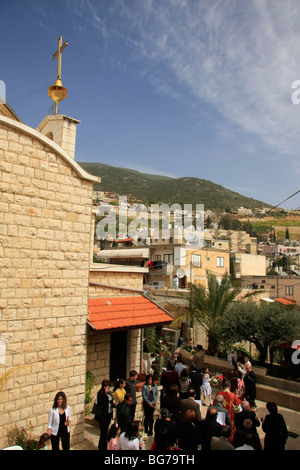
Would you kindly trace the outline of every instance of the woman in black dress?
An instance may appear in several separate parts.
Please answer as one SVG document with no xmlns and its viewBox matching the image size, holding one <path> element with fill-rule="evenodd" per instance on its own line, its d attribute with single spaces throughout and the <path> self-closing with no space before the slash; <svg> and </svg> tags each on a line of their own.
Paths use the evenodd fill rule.
<svg viewBox="0 0 300 470">
<path fill-rule="evenodd" d="M 103 379 L 101 388 L 98 392 L 97 397 L 97 404 L 99 409 L 98 414 L 95 415 L 95 419 L 99 422 L 100 428 L 100 437 L 98 447 L 100 451 L 107 451 L 107 435 L 109 427 L 113 414 L 113 398 L 110 389 L 110 383 L 108 379 Z"/>
<path fill-rule="evenodd" d="M 285 450 L 286 441 L 288 436 L 288 433 L 285 421 L 282 415 L 278 411 L 277 406 L 275 402 L 267 402 L 266 407 L 269 412 L 270 413 L 261 419 L 262 423 L 262 429 L 265 433 L 264 450 Z"/>
</svg>

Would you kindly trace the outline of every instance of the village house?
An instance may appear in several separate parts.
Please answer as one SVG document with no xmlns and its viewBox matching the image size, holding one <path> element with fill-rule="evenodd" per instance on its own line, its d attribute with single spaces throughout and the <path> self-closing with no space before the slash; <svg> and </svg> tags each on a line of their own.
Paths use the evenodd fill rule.
<svg viewBox="0 0 300 470">
<path fill-rule="evenodd" d="M 99 202 L 103 200 L 104 200 L 105 196 L 105 195 L 104 191 L 94 191 L 93 194 L 93 201 L 94 205 L 101 203 Z"/>
<path fill-rule="evenodd" d="M 233 208 L 231 209 L 231 213 L 234 214 L 241 216 L 252 216 L 253 214 L 253 210 L 248 208 L 243 207 L 239 207 L 237 208 Z"/>
<path fill-rule="evenodd" d="M 274 244 L 276 243 L 260 244 L 258 247 L 259 253 L 260 253 L 274 259 L 277 255 L 277 257 L 285 255 L 285 256 L 298 257 L 299 257 L 300 253 L 300 247 L 299 242 L 290 242 L 286 243 L 280 243 Z"/>
<path fill-rule="evenodd" d="M 149 273 L 147 276 L 147 283 L 150 284 L 158 283 L 159 287 L 173 288 L 173 279 L 175 275 L 179 280 L 179 288 L 187 288 L 190 283 L 206 285 L 207 277 L 207 271 L 213 272 L 220 281 L 223 275 L 230 272 L 230 260 L 228 243 L 225 239 L 221 241 L 215 241 L 215 246 L 205 246 L 201 248 L 195 248 L 184 243 L 180 244 L 172 243 L 164 243 L 151 246 L 150 255 Z"/>
<path fill-rule="evenodd" d="M 265 290 L 267 292 L 270 299 L 278 301 L 286 305 L 300 305 L 300 291 L 299 287 L 300 279 L 300 270 L 297 274 L 291 275 L 283 274 L 279 271 L 277 275 L 253 276 L 241 276 L 241 287 L 245 289 Z"/>
<path fill-rule="evenodd" d="M 228 240 L 213 240 L 211 234 L 203 232 L 199 234 L 199 239 L 200 243 L 191 243 L 182 238 L 176 238 L 173 228 L 170 232 L 170 238 L 166 240 L 160 236 L 154 239 L 149 237 L 142 241 L 127 239 L 129 246 L 120 246 L 123 240 L 119 240 L 118 246 L 98 251 L 98 256 L 102 259 L 111 263 L 118 264 L 143 266 L 148 268 L 145 274 L 144 279 L 145 284 L 151 286 L 158 288 L 169 288 L 173 289 L 173 279 L 175 275 L 179 280 L 179 288 L 187 288 L 189 283 L 201 284 L 206 285 L 207 275 L 207 271 L 211 271 L 221 280 L 224 274 L 229 273 L 230 269 L 230 259 L 229 244 Z M 196 235 L 196 232 L 191 232 L 191 236 Z M 204 239 L 202 244 L 201 240 L 203 235 Z"/>
<path fill-rule="evenodd" d="M 249 235 L 246 231 L 238 230 L 211 229 L 210 228 L 210 233 L 212 233 L 213 237 L 216 238 L 228 239 L 230 243 L 230 252 L 243 252 L 251 254 L 258 254 L 257 238 Z"/>
<path fill-rule="evenodd" d="M 249 276 L 253 275 L 258 276 L 266 276 L 267 264 L 266 257 L 263 255 L 246 253 L 242 252 L 232 252 L 231 255 L 232 268 L 236 277 L 236 278 L 240 278 L 244 276 Z"/>
</svg>

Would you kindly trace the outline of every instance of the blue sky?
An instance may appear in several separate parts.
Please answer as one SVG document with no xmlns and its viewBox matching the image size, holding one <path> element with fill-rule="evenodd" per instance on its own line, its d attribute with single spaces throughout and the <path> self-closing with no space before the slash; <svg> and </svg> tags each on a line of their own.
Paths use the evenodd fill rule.
<svg viewBox="0 0 300 470">
<path fill-rule="evenodd" d="M 77 132 L 76 161 L 95 161 L 137 170 L 176 177 L 191 176 L 210 180 L 234 191 L 276 205 L 300 190 L 300 105 L 292 104 L 292 83 L 300 78 L 300 1 L 294 0 L 51 0 L 0 0 L 1 29 L 0 34 L 0 79 L 6 84 L 6 99 L 25 124 L 36 127 L 49 112 L 52 104 L 47 89 L 56 79 L 57 61 L 52 60 L 60 34 L 69 43 L 62 56 L 62 83 L 69 90 L 68 97 L 60 106 L 60 112 L 80 120 Z M 280 206 L 287 208 L 300 208 L 300 192 Z"/>
</svg>

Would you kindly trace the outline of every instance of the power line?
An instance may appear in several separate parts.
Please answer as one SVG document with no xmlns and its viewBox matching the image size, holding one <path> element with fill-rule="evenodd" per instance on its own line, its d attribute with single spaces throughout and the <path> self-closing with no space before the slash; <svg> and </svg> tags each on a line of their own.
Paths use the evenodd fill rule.
<svg viewBox="0 0 300 470">
<path fill-rule="evenodd" d="M 9 104 L 21 100 L 25 98 L 27 98 L 32 95 L 35 94 L 40 93 L 38 92 L 44 91 L 46 87 L 44 86 L 38 90 L 34 91 L 33 92 L 21 97 L 15 99 L 9 102 Z"/>
<path fill-rule="evenodd" d="M 287 201 L 288 200 L 293 197 L 300 192 L 300 190 L 297 191 L 290 196 L 286 198 L 286 199 L 282 201 L 278 204 L 274 206 L 270 209 L 268 209 L 270 210 L 266 212 L 268 212 L 276 208 L 280 205 Z"/>
<path fill-rule="evenodd" d="M 297 191 L 279 203 L 267 210 L 266 213 L 267 213 L 273 210 L 285 202 L 293 197 L 300 192 L 300 190 Z M 258 217 L 257 217 L 252 220 L 257 220 L 260 218 Z"/>
<path fill-rule="evenodd" d="M 56 77 L 52 76 L 44 80 L 34 84 L 30 86 L 23 89 L 17 91 L 7 96 L 7 98 L 14 96 L 28 90 L 40 85 L 43 83 L 47 82 L 51 79 L 55 78 Z"/>
</svg>

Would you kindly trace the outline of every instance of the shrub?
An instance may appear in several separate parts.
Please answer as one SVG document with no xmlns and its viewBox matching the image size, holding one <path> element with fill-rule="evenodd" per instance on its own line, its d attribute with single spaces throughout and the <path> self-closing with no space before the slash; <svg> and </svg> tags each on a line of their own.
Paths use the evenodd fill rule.
<svg viewBox="0 0 300 470">
<path fill-rule="evenodd" d="M 8 433 L 8 443 L 10 446 L 17 445 L 21 446 L 24 450 L 32 450 L 36 449 L 37 441 L 32 438 L 30 432 L 28 432 L 25 428 L 21 428 L 21 429 L 16 426 Z"/>
</svg>

